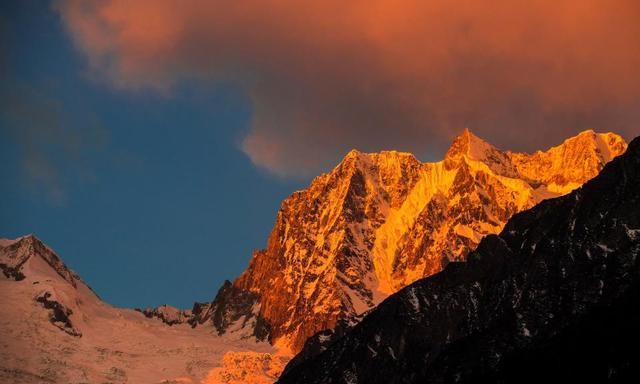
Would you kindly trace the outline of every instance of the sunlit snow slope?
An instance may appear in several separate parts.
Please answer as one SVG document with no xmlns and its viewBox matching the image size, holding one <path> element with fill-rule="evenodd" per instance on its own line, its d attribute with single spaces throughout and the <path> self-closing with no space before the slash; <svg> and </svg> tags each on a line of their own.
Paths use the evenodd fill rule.
<svg viewBox="0 0 640 384">
<path fill-rule="evenodd" d="M 212 327 L 201 326 L 194 329 L 187 324 L 168 325 L 157 319 L 149 319 L 139 312 L 115 308 L 103 302 L 75 273 L 68 269 L 55 253 L 33 236 L 27 236 L 14 240 L 0 240 L 0 383 L 23 383 L 202 383 L 264 383 L 273 382 L 286 360 L 273 355 L 274 348 L 266 343 L 256 343 L 255 339 L 241 339 L 232 335 L 218 336 Z M 259 366 L 251 366 L 256 357 L 269 360 Z M 229 356 L 233 356 L 245 365 L 228 364 Z M 245 380 L 248 368 L 254 369 L 249 373 L 253 380 Z"/>
</svg>

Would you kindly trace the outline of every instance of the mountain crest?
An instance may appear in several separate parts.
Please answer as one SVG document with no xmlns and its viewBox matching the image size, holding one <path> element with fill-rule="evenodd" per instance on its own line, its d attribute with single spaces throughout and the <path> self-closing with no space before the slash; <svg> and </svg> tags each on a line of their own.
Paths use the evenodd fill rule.
<svg viewBox="0 0 640 384">
<path fill-rule="evenodd" d="M 509 218 L 545 199 L 567 193 L 593 177 L 615 155 L 621 154 L 627 144 L 617 135 L 583 133 L 574 140 L 594 140 L 593 149 L 582 151 L 570 141 L 544 152 L 537 152 L 533 155 L 501 151 L 466 129 L 454 141 L 443 162 L 422 163 L 411 154 L 393 151 L 367 153 L 351 150 L 337 167 L 313 180 L 307 189 L 295 193 L 283 201 L 265 249 L 255 253 L 246 271 L 235 281 L 221 291 L 202 321 L 213 320 L 220 333 L 253 324 L 255 335 L 268 336 L 275 343 L 298 351 L 309 337 L 324 329 L 332 329 L 342 322 L 352 322 L 397 290 L 421 278 L 437 273 L 452 261 L 463 261 L 485 235 L 499 233 Z"/>
<path fill-rule="evenodd" d="M 0 243 L 0 268 L 5 276 L 14 280 L 18 281 L 25 278 L 25 273 L 24 269 L 28 262 L 33 257 L 40 257 L 48 264 L 66 281 L 74 287 L 76 287 L 76 283 L 79 278 L 75 273 L 68 268 L 56 254 L 33 234 L 29 234 L 13 240 L 2 240 Z"/>
<path fill-rule="evenodd" d="M 602 160 L 608 162 L 621 153 L 626 149 L 627 145 L 623 138 L 616 134 L 610 132 L 599 134 L 591 129 L 582 132 L 572 138 L 567 139 L 563 145 L 577 151 L 579 147 L 588 151 L 593 155 L 597 156 Z"/>
<path fill-rule="evenodd" d="M 352 167 L 362 171 L 366 171 L 373 167 L 389 168 L 394 167 L 398 168 L 410 163 L 420 164 L 420 161 L 416 159 L 412 153 L 392 150 L 385 150 L 378 152 L 374 152 L 370 153 L 352 149 L 345 156 L 336 168 L 329 173 L 334 173 L 337 169 L 345 167 Z"/>
<path fill-rule="evenodd" d="M 478 162 L 490 168 L 490 170 L 498 175 L 513 178 L 519 178 L 517 170 L 512 163 L 508 153 L 501 151 L 484 140 L 474 134 L 466 127 L 462 133 L 456 137 L 445 155 L 444 164 L 447 169 L 453 169 L 458 167 L 462 161 L 470 163 Z"/>
<path fill-rule="evenodd" d="M 468 128 L 465 128 L 459 135 L 455 137 L 444 158 L 457 158 L 461 156 L 466 156 L 473 159 L 478 160 L 482 159 L 483 156 L 486 151 L 495 149 L 492 145 L 472 133 Z"/>
<path fill-rule="evenodd" d="M 554 193 L 565 194 L 575 189 L 598 174 L 604 165 L 619 155 L 625 152 L 627 145 L 622 137 L 613 133 L 597 133 L 592 130 L 586 130 L 573 137 L 569 138 L 559 145 L 551 148 L 544 152 L 538 151 L 532 154 L 508 152 L 511 161 L 523 179 L 535 184 L 545 184 L 548 190 Z"/>
</svg>

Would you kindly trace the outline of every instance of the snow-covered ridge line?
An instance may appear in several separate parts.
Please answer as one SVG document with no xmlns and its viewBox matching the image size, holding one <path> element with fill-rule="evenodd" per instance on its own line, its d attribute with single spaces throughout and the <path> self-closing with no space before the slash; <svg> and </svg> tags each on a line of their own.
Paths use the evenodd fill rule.
<svg viewBox="0 0 640 384">
<path fill-rule="evenodd" d="M 161 307 L 148 318 L 143 314 L 130 309 L 116 308 L 102 301 L 77 274 L 71 271 L 53 251 L 32 234 L 12 240 L 0 239 L 0 293 L 0 338 L 4 346 L 0 350 L 0 383 L 77 383 L 81 382 L 140 383 L 174 382 L 179 383 L 220 383 L 219 377 L 250 375 L 254 383 L 273 382 L 290 356 L 279 353 L 267 343 L 257 342 L 255 338 L 243 339 L 237 335 L 219 336 L 211 324 L 202 324 L 194 329 L 188 322 L 175 321 L 178 314 L 171 307 Z M 229 365 L 228 353 L 235 361 L 242 362 L 245 369 L 241 372 Z M 256 364 L 256 355 L 263 365 Z"/>
</svg>

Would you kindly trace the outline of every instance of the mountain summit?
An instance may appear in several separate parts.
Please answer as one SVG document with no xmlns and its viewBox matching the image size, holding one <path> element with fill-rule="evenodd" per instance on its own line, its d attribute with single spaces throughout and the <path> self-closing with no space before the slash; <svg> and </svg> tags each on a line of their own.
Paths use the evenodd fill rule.
<svg viewBox="0 0 640 384">
<path fill-rule="evenodd" d="M 212 320 L 219 332 L 250 332 L 261 338 L 268 337 L 278 345 L 298 352 L 309 337 L 322 330 L 353 323 L 388 296 L 412 282 L 440 271 L 451 261 L 462 261 L 485 235 L 499 233 L 510 217 L 544 199 L 568 193 L 596 175 L 606 163 L 626 150 L 626 144 L 620 136 L 610 133 L 601 134 L 586 131 L 549 150 L 532 154 L 501 151 L 465 129 L 453 142 L 443 161 L 424 164 L 408 153 L 389 151 L 374 153 L 350 152 L 336 168 L 314 179 L 307 189 L 296 192 L 283 201 L 265 249 L 255 252 L 247 270 L 232 283 L 227 283 L 210 306 L 199 318 L 199 323 Z"/>
<path fill-rule="evenodd" d="M 450 263 L 441 273 L 418 281 L 392 295 L 343 336 L 321 350 L 303 352 L 290 362 L 278 383 L 377 383 L 402 384 L 425 383 L 508 383 L 585 382 L 634 383 L 640 379 L 640 355 L 637 350 L 640 339 L 640 258 L 640 137 L 631 142 L 628 151 L 608 164 L 597 177 L 565 196 L 547 200 L 511 218 L 499 235 L 487 235 L 463 263 Z M 594 136 L 588 134 L 579 136 L 579 140 Z"/>
<path fill-rule="evenodd" d="M 462 133 L 455 137 L 445 156 L 447 158 L 454 158 L 462 156 L 466 156 L 475 160 L 483 161 L 487 152 L 498 151 L 492 145 L 475 135 L 467 128 L 465 128 Z"/>
</svg>

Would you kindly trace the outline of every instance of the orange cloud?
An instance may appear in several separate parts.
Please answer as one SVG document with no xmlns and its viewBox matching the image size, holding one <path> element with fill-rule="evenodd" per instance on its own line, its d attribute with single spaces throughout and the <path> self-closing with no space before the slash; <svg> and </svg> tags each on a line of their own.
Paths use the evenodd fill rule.
<svg viewBox="0 0 640 384">
<path fill-rule="evenodd" d="M 630 136 L 640 134 L 640 3 L 634 0 L 499 1 L 365 0 L 238 0 L 234 1 L 120 0 L 81 1 L 63 0 L 56 5 L 76 44 L 87 56 L 91 72 L 120 89 L 152 88 L 167 93 L 177 81 L 233 82 L 244 89 L 254 103 L 252 128 L 241 147 L 256 164 L 279 174 L 314 173 L 332 163 L 353 146 L 366 151 L 388 148 L 412 151 L 423 155 L 433 151 L 441 151 L 452 136 L 466 126 L 498 145 L 526 150 L 552 145 L 568 135 L 587 128 L 616 131 Z"/>
</svg>

